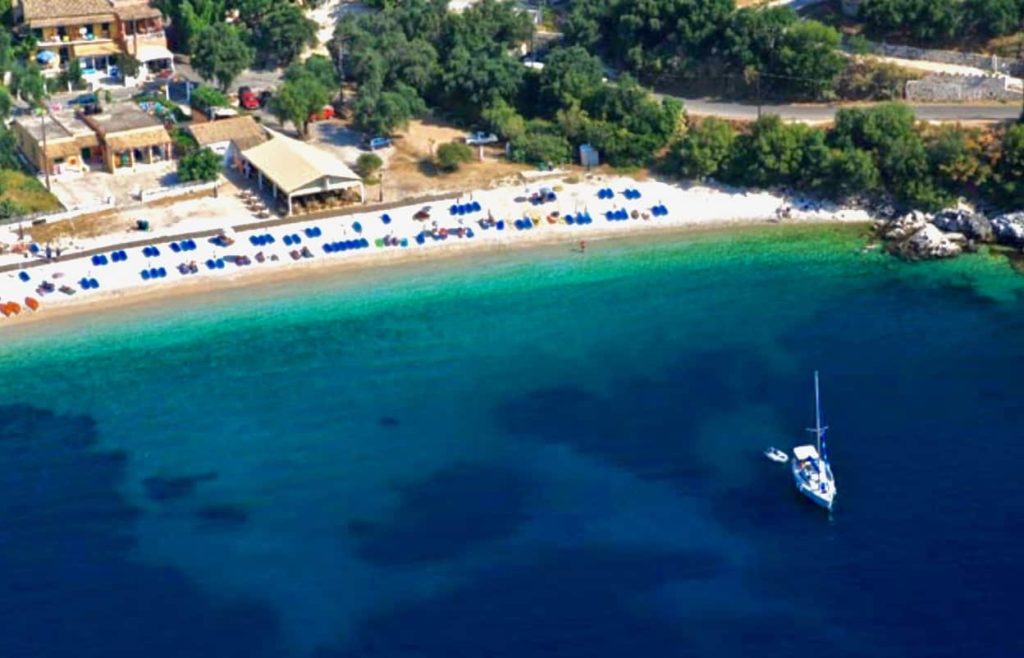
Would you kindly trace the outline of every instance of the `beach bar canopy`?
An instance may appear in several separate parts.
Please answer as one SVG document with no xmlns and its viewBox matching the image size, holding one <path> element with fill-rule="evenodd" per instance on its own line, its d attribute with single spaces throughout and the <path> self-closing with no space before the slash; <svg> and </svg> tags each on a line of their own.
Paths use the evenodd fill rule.
<svg viewBox="0 0 1024 658">
<path fill-rule="evenodd" d="M 282 196 L 287 200 L 288 215 L 292 215 L 293 201 L 296 197 L 340 191 L 358 187 L 360 200 L 364 200 L 364 188 L 361 178 L 337 157 L 312 145 L 272 132 L 272 138 L 268 141 L 243 151 L 242 158 L 258 175 L 259 187 L 263 189 L 267 181 L 273 184 L 275 198 Z"/>
</svg>

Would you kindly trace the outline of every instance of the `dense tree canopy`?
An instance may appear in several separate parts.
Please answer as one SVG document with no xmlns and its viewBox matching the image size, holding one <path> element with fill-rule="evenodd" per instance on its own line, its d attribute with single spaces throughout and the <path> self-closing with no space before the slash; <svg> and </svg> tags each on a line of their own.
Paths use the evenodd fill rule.
<svg viewBox="0 0 1024 658">
<path fill-rule="evenodd" d="M 792 186 L 838 200 L 882 194 L 905 207 L 933 210 L 948 205 L 960 196 L 981 200 L 1003 208 L 1024 208 L 1024 125 L 998 132 L 948 125 L 933 127 L 916 123 L 910 109 L 900 104 L 885 104 L 871 108 L 842 109 L 830 130 L 783 122 L 769 115 L 742 130 L 718 119 L 706 119 L 691 126 L 675 146 L 667 163 L 683 176 L 693 178 L 715 177 L 730 183 L 762 187 Z"/>
<path fill-rule="evenodd" d="M 246 43 L 239 29 L 233 26 L 210 26 L 201 29 L 194 37 L 191 63 L 196 72 L 206 81 L 216 81 L 223 90 L 227 90 L 240 73 L 253 63 L 253 51 Z"/>
<path fill-rule="evenodd" d="M 869 32 L 877 37 L 903 36 L 924 44 L 941 44 L 972 36 L 989 37 L 1001 36 L 1020 31 L 1024 17 L 1024 0 L 864 0 L 860 7 L 860 17 L 864 22 Z"/>
<path fill-rule="evenodd" d="M 800 20 L 790 7 L 752 7 L 736 10 L 731 0 L 577 0 L 573 4 L 565 24 L 565 34 L 569 42 L 602 54 L 608 61 L 645 79 L 676 75 L 704 78 L 767 79 L 764 88 L 776 94 L 815 98 L 831 88 L 834 79 L 844 68 L 846 61 L 838 52 L 839 32 L 814 20 Z"/>
<path fill-rule="evenodd" d="M 286 66 L 295 60 L 305 47 L 316 45 L 316 23 L 306 17 L 303 8 L 317 5 L 319 1 L 311 0 L 296 3 L 291 0 L 154 0 L 154 3 L 171 22 L 171 32 L 174 48 L 188 54 L 195 54 L 199 36 L 207 28 L 223 29 L 228 26 L 228 17 L 237 18 L 236 27 L 240 28 L 239 35 L 255 54 L 254 63 L 266 66 Z"/>
<path fill-rule="evenodd" d="M 305 16 L 300 7 L 289 3 L 278 2 L 262 15 L 256 25 L 250 28 L 250 43 L 256 52 L 256 62 L 264 66 L 286 66 L 296 60 L 305 48 L 317 45 L 316 23 Z"/>
</svg>

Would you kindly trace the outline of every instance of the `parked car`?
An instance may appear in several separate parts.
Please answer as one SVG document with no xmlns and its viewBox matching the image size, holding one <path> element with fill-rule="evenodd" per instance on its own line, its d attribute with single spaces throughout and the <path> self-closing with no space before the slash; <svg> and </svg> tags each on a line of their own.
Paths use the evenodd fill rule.
<svg viewBox="0 0 1024 658">
<path fill-rule="evenodd" d="M 95 93 L 87 93 L 78 96 L 68 101 L 66 105 L 73 106 L 84 106 L 96 104 L 98 103 L 98 99 Z"/>
<path fill-rule="evenodd" d="M 469 145 L 483 145 L 497 143 L 499 139 L 496 134 L 479 131 L 478 131 L 467 134 L 466 139 L 466 143 Z"/>
<path fill-rule="evenodd" d="M 247 86 L 241 86 L 238 91 L 239 106 L 245 109 L 250 110 L 258 109 L 261 106 L 258 98 L 251 88 Z"/>
<path fill-rule="evenodd" d="M 372 151 L 388 147 L 392 145 L 390 137 L 380 136 L 367 139 L 364 143 L 364 146 L 371 151 Z"/>
<path fill-rule="evenodd" d="M 310 114 L 309 118 L 309 122 L 323 121 L 335 118 L 335 112 L 333 107 L 329 105 L 326 105 L 318 112 Z"/>
</svg>

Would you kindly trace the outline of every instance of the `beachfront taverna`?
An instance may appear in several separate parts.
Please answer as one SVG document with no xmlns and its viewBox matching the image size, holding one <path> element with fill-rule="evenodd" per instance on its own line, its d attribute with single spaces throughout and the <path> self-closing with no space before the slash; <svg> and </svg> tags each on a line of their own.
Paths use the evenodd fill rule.
<svg viewBox="0 0 1024 658">
<path fill-rule="evenodd" d="M 249 178 L 256 176 L 260 190 L 269 189 L 287 215 L 325 210 L 364 200 L 365 191 L 361 178 L 337 157 L 314 146 L 271 131 L 271 140 L 241 151 L 242 171 Z"/>
</svg>

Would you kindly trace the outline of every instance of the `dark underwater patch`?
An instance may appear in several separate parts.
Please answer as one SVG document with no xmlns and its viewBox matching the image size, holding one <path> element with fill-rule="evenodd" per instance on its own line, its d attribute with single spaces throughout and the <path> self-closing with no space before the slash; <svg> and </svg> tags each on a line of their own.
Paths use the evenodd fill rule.
<svg viewBox="0 0 1024 658">
<path fill-rule="evenodd" d="M 278 632 L 278 621 L 268 607 L 242 601 L 225 606 L 210 599 L 177 569 L 141 564 L 135 556 L 135 525 L 140 513 L 120 495 L 127 457 L 123 452 L 98 451 L 93 448 L 98 442 L 95 420 L 87 416 L 60 415 L 34 406 L 0 406 L 0 506 L 0 599 L 0 656 L 7 658 L 106 658 L 144 655 L 150 658 L 178 658 L 182 656 L 217 656 L 221 658 L 279 658 L 286 654 Z"/>
<path fill-rule="evenodd" d="M 522 658 L 526 656 L 558 656 L 562 658 L 586 658 L 636 655 L 658 657 L 693 655 L 687 627 L 646 607 L 638 600 L 668 582 L 703 581 L 720 575 L 723 565 L 716 555 L 700 552 L 668 552 L 600 547 L 582 549 L 556 550 L 517 564 L 485 570 L 455 590 L 372 617 L 356 630 L 350 650 L 321 650 L 316 658 L 343 658 L 372 655 L 426 658 L 449 658 L 454 655 L 499 658 Z"/>
<path fill-rule="evenodd" d="M 424 481 L 400 488 L 401 500 L 392 517 L 373 523 L 363 520 L 349 522 L 349 532 L 359 539 L 359 555 L 369 562 L 385 565 L 404 565 L 454 559 L 480 544 L 510 536 L 527 520 L 526 504 L 530 483 L 521 472 L 495 466 L 475 464 L 459 464 L 441 471 Z"/>
<path fill-rule="evenodd" d="M 167 501 L 185 497 L 193 493 L 199 484 L 214 480 L 219 476 L 215 471 L 202 474 L 170 477 L 152 476 L 142 481 L 148 497 L 155 501 Z"/>
<path fill-rule="evenodd" d="M 248 520 L 249 514 L 247 509 L 240 505 L 234 504 L 222 503 L 220 504 L 212 504 L 201 507 L 196 512 L 196 516 L 201 520 L 205 522 L 223 525 L 240 525 L 245 524 Z"/>
</svg>

